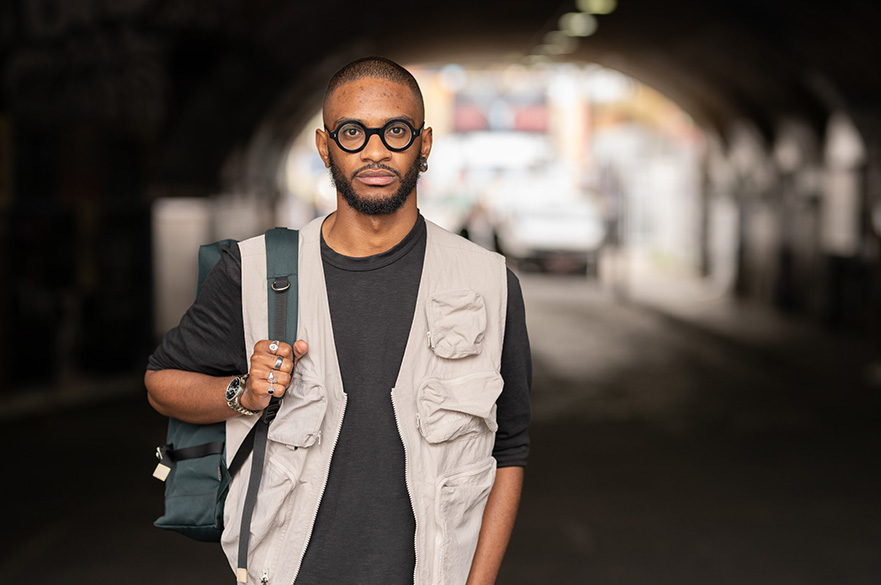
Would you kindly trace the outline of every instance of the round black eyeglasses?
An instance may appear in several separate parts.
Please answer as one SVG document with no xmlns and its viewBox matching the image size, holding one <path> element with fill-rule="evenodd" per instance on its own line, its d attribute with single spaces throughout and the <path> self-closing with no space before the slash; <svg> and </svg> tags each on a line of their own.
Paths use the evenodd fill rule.
<svg viewBox="0 0 881 585">
<path fill-rule="evenodd" d="M 406 150 L 422 132 L 424 125 L 415 130 L 407 121 L 398 119 L 390 121 L 380 128 L 369 128 L 356 121 L 345 122 L 332 132 L 325 126 L 330 136 L 343 151 L 350 153 L 357 153 L 364 149 L 372 135 L 378 134 L 382 142 L 387 149 L 394 152 L 398 152 Z"/>
</svg>

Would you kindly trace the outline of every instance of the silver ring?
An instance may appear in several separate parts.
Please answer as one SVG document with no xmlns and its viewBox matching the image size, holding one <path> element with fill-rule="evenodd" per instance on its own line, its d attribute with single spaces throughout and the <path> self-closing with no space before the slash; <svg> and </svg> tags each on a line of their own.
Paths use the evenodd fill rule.
<svg viewBox="0 0 881 585">
<path fill-rule="evenodd" d="M 269 350 L 274 353 L 279 349 L 279 341 L 275 340 L 271 342 L 269 346 Z"/>
<path fill-rule="evenodd" d="M 269 373 L 268 380 L 270 382 L 270 386 L 277 381 L 275 377 L 274 376 L 274 372 L 272 371 Z"/>
<path fill-rule="evenodd" d="M 278 370 L 280 370 L 283 362 L 283 357 L 278 355 L 273 369 Z"/>
</svg>

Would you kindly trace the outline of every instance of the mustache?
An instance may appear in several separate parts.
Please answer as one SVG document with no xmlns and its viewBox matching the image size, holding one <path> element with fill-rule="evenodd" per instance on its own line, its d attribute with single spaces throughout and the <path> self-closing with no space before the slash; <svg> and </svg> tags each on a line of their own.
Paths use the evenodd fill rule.
<svg viewBox="0 0 881 585">
<path fill-rule="evenodd" d="M 370 170 L 384 170 L 389 172 L 395 175 L 396 177 L 401 178 L 400 174 L 397 170 L 390 167 L 381 163 L 371 163 L 360 168 L 353 172 L 351 176 L 354 178 L 355 177 L 362 172 Z"/>
</svg>

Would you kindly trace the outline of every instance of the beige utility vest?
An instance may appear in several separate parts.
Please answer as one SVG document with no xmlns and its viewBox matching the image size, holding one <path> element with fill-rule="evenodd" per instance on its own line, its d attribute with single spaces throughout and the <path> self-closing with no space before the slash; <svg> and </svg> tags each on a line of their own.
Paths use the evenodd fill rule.
<svg viewBox="0 0 881 585">
<path fill-rule="evenodd" d="M 496 400 L 504 387 L 500 369 L 507 299 L 505 259 L 427 222 L 427 245 L 414 318 L 396 384 L 389 391 L 405 453 L 407 486 L 415 518 L 415 585 L 464 585 L 470 568 L 486 502 L 495 478 L 496 463 L 492 456 L 496 428 Z M 252 521 L 248 565 L 249 583 L 293 584 L 307 547 L 329 473 L 331 458 L 343 421 L 347 397 L 343 390 L 331 322 L 321 255 L 320 230 L 324 218 L 319 218 L 300 230 L 298 338 L 310 344 L 269 430 L 266 462 Z M 268 338 L 265 245 L 263 235 L 240 242 L 245 340 L 249 361 L 256 341 Z M 250 457 L 231 485 L 225 509 L 222 546 L 235 571 L 240 520 L 250 464 Z M 228 455 L 233 454 L 259 415 L 234 417 L 227 422 Z"/>
</svg>

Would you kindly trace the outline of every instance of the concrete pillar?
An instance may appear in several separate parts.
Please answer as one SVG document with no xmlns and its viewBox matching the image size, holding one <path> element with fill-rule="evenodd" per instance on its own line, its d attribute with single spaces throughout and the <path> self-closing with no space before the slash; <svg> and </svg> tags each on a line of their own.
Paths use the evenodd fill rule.
<svg viewBox="0 0 881 585">
<path fill-rule="evenodd" d="M 152 227 L 154 283 L 154 335 L 159 338 L 170 329 L 177 325 L 181 317 L 195 298 L 197 281 L 197 261 L 199 245 L 212 241 L 210 202 L 204 198 L 170 198 L 154 201 Z"/>
<path fill-rule="evenodd" d="M 706 238 L 707 274 L 711 282 L 721 290 L 727 292 L 733 291 L 738 267 L 738 249 L 739 243 L 737 206 L 734 197 L 734 170 L 728 158 L 722 137 L 708 132 L 706 136 L 707 144 L 704 164 L 706 180 Z"/>
<path fill-rule="evenodd" d="M 865 308 L 866 302 L 860 254 L 863 239 L 861 216 L 864 204 L 865 182 L 866 144 L 849 116 L 841 111 L 831 115 L 828 122 L 824 152 L 825 171 L 823 177 L 820 234 L 820 244 L 826 259 L 824 314 L 826 323 L 833 327 L 861 328 L 860 314 Z"/>
<path fill-rule="evenodd" d="M 778 234 L 774 195 L 777 185 L 777 177 L 765 139 L 749 120 L 741 120 L 732 125 L 728 135 L 728 157 L 733 170 L 733 194 L 738 207 L 739 227 L 739 260 L 734 289 L 736 294 L 758 298 L 769 302 L 772 297 Z"/>
<path fill-rule="evenodd" d="M 814 130 L 806 122 L 796 119 L 785 119 L 778 122 L 773 149 L 773 158 L 779 175 L 778 206 L 779 243 L 777 272 L 774 290 L 774 303 L 783 310 L 816 310 L 818 303 L 816 292 L 820 283 L 820 252 L 818 244 L 821 155 L 819 138 Z"/>
</svg>

